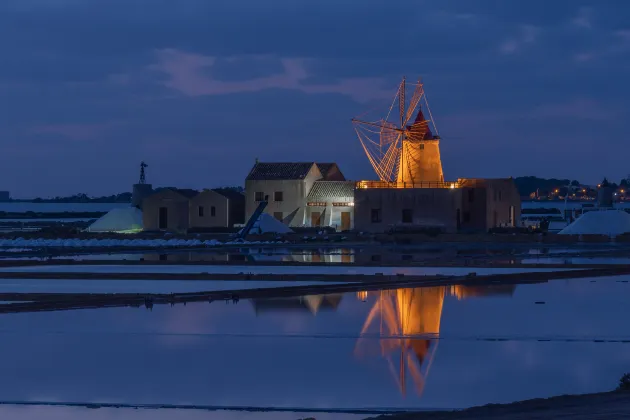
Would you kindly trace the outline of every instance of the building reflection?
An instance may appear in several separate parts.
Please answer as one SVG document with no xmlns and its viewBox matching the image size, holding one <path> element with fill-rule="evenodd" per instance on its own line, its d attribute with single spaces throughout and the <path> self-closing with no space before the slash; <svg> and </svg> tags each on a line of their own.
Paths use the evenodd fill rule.
<svg viewBox="0 0 630 420">
<path fill-rule="evenodd" d="M 366 292 L 357 292 L 357 298 L 365 303 L 371 296 L 375 301 L 365 321 L 355 348 L 355 356 L 363 360 L 377 356 L 385 359 L 391 373 L 394 377 L 402 394 L 406 396 L 407 378 L 411 377 L 417 394 L 422 395 L 439 341 L 441 318 L 445 297 L 450 294 L 460 300 L 475 297 L 498 295 L 511 295 L 515 289 L 516 285 L 501 285 L 503 286 L 479 287 L 460 286 L 442 287 L 408 288 L 388 291 Z"/>
<path fill-rule="evenodd" d="M 311 312 L 314 316 L 321 310 L 336 310 L 343 298 L 343 294 L 326 294 L 322 295 L 313 295 L 285 298 L 273 298 L 251 299 L 256 315 L 268 312 L 280 312 L 284 311 L 291 312 L 299 311 L 304 312 Z"/>
</svg>

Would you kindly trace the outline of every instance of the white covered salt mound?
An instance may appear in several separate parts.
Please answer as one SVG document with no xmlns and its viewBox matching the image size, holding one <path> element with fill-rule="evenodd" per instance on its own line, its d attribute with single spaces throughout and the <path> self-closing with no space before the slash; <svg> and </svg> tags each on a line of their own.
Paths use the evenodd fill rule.
<svg viewBox="0 0 630 420">
<path fill-rule="evenodd" d="M 586 234 L 584 235 L 593 234 L 615 236 L 630 232 L 630 214 L 622 210 L 610 209 L 612 210 L 595 210 L 586 212 L 567 227 L 560 231 L 559 234 L 571 235 Z"/>
<path fill-rule="evenodd" d="M 143 224 L 142 211 L 135 207 L 126 207 L 124 208 L 115 208 L 97 220 L 87 228 L 87 231 L 92 232 L 137 232 L 143 230 Z"/>
<path fill-rule="evenodd" d="M 249 233 L 253 234 L 266 233 L 292 233 L 293 231 L 285 224 L 266 213 L 262 213 L 258 219 L 257 219 Z"/>
</svg>

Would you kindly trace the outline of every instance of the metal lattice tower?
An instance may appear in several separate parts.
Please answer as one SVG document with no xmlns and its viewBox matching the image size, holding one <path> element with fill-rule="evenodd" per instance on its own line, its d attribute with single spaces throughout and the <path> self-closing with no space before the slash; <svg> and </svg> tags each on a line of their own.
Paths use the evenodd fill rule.
<svg viewBox="0 0 630 420">
<path fill-rule="evenodd" d="M 142 161 L 140 165 L 140 175 L 139 184 L 146 184 L 145 168 L 149 166 L 143 161 Z"/>
</svg>

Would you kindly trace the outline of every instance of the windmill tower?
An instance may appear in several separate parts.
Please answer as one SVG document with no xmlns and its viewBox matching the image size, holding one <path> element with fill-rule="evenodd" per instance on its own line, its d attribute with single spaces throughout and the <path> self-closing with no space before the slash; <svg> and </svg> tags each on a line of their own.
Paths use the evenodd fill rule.
<svg viewBox="0 0 630 420">
<path fill-rule="evenodd" d="M 385 118 L 375 121 L 367 121 L 356 118 L 352 119 L 355 130 L 368 158 L 380 180 L 385 182 L 396 183 L 396 187 L 434 187 L 444 182 L 443 172 L 439 146 L 440 139 L 431 114 L 423 87 L 420 81 L 414 84 L 407 84 L 404 77 L 399 86 L 391 106 Z M 406 92 L 408 85 L 414 86 L 410 101 L 406 100 Z M 391 122 L 390 117 L 395 107 L 398 111 L 398 118 Z M 429 121 L 425 117 L 423 106 L 428 113 Z M 415 114 L 415 120 L 411 121 Z"/>
</svg>

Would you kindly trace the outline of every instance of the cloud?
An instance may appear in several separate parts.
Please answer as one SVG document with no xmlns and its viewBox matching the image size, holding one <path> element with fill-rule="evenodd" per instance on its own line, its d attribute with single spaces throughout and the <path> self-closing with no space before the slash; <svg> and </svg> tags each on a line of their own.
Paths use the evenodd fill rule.
<svg viewBox="0 0 630 420">
<path fill-rule="evenodd" d="M 535 43 L 541 30 L 537 27 L 532 25 L 520 25 L 519 32 L 516 36 L 507 39 L 500 44 L 499 51 L 503 54 L 513 54 L 521 50 L 526 47 Z"/>
<path fill-rule="evenodd" d="M 220 80 L 215 77 L 214 69 L 217 63 L 218 58 L 168 49 L 157 51 L 157 64 L 151 66 L 152 70 L 160 72 L 168 76 L 163 85 L 188 96 L 225 95 L 238 93 L 255 92 L 270 89 L 281 89 L 296 90 L 311 94 L 320 94 L 333 93 L 345 95 L 362 102 L 390 97 L 393 90 L 382 88 L 383 80 L 376 78 L 359 78 L 345 79 L 335 83 L 309 83 L 309 75 L 306 64 L 308 60 L 297 58 L 283 58 L 277 60 L 281 65 L 277 72 L 271 72 L 266 75 L 259 76 L 255 75 L 251 78 L 240 80 Z M 245 66 L 251 64 L 252 57 L 234 57 L 227 60 Z M 268 56 L 263 60 L 271 60 Z"/>
<path fill-rule="evenodd" d="M 564 102 L 546 103 L 526 109 L 521 109 L 514 111 L 499 110 L 475 111 L 464 112 L 456 114 L 447 115 L 442 118 L 442 125 L 455 126 L 477 127 L 493 125 L 497 125 L 519 121 L 567 119 L 586 122 L 593 122 L 612 121 L 619 117 L 620 113 L 618 107 L 607 106 L 590 98 L 579 97 Z"/>
<path fill-rule="evenodd" d="M 581 7 L 578 12 L 576 16 L 571 20 L 572 25 L 578 28 L 585 29 L 592 29 L 593 26 L 592 21 L 592 9 L 588 7 Z"/>
<path fill-rule="evenodd" d="M 630 29 L 620 29 L 607 34 L 604 41 L 602 41 L 603 45 L 599 49 L 574 54 L 573 59 L 578 62 L 590 62 L 599 59 L 611 58 L 624 55 L 630 52 Z"/>
</svg>

